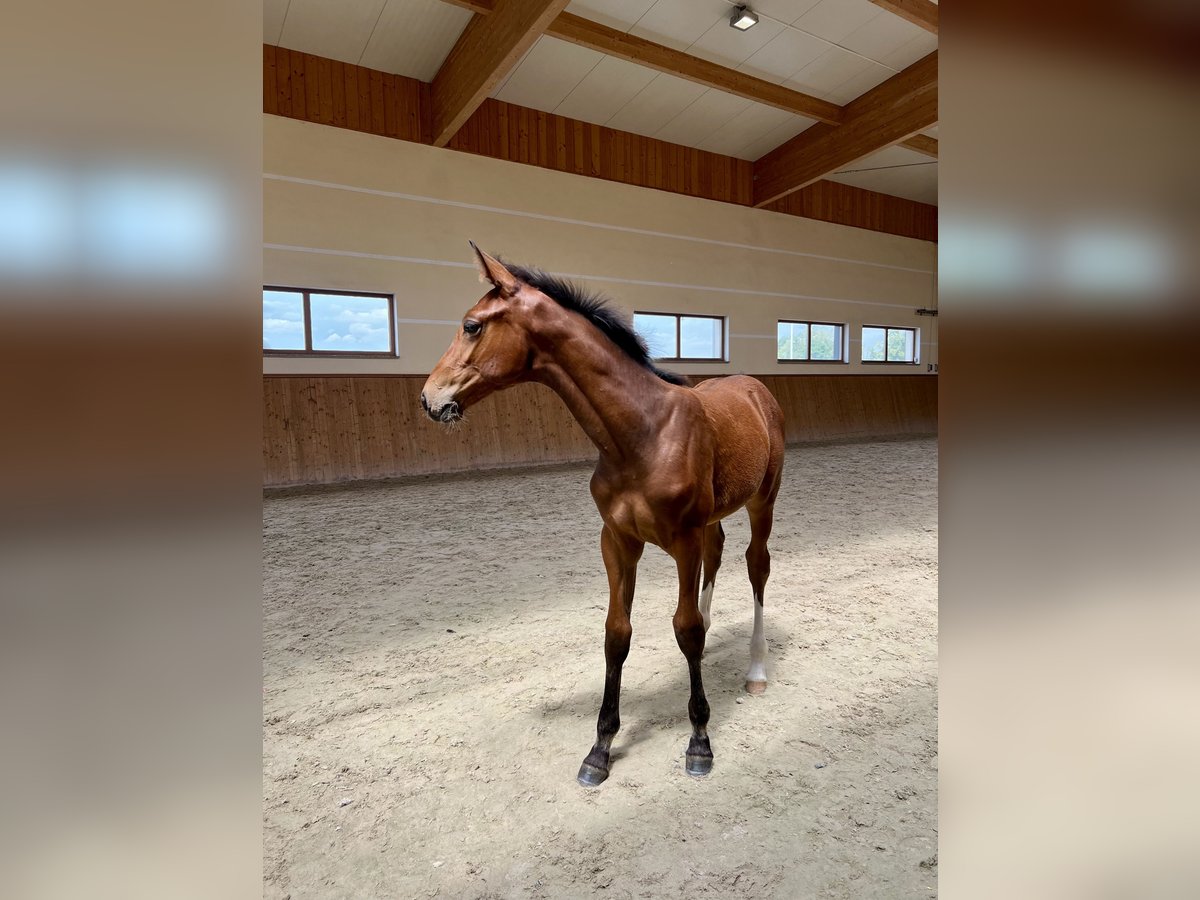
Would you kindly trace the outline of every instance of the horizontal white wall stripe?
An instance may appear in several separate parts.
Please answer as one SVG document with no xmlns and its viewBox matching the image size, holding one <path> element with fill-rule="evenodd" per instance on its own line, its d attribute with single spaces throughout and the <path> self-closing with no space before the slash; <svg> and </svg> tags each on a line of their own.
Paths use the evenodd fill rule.
<svg viewBox="0 0 1200 900">
<path fill-rule="evenodd" d="M 270 250 L 361 258 L 459 268 L 476 269 L 476 264 L 472 262 L 445 261 L 433 259 L 369 253 L 354 251 L 307 247 L 268 243 L 264 243 L 262 248 Z"/>
<path fill-rule="evenodd" d="M 744 288 L 729 288 L 704 285 L 621 278 L 605 275 L 555 272 L 560 276 L 574 279 L 674 289 L 816 301 L 846 304 L 874 306 L 896 309 L 910 309 L 912 304 L 899 304 L 781 292 L 763 291 Z M 268 243 L 263 243 L 264 249 L 288 252 L 320 254 L 460 268 L 476 269 L 474 262 L 459 262 L 361 252 Z"/>
<path fill-rule="evenodd" d="M 587 227 L 747 250 L 816 259 L 848 264 L 927 274 L 934 274 L 932 269 L 917 268 L 754 245 L 631 227 L 531 212 L 443 199 L 420 195 L 369 188 L 264 172 L 263 179 L 411 201 Z"/>
</svg>

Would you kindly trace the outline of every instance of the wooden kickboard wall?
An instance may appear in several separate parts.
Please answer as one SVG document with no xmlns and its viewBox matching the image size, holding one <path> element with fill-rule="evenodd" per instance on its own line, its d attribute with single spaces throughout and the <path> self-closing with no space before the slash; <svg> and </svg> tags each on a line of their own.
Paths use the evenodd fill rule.
<svg viewBox="0 0 1200 900">
<path fill-rule="evenodd" d="M 427 419 L 418 400 L 425 376 L 263 376 L 264 486 L 330 483 L 397 476 L 454 472 L 593 459 L 596 451 L 559 398 L 543 386 L 528 383 L 491 396 L 470 410 L 466 421 L 450 430 Z M 926 434 L 937 431 L 937 376 L 882 375 L 798 375 L 760 376 L 785 409 L 788 443 Z"/>
</svg>

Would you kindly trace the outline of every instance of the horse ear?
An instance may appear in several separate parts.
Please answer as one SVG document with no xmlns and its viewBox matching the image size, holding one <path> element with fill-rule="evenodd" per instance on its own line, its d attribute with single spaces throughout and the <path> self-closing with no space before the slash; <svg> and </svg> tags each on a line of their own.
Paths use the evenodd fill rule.
<svg viewBox="0 0 1200 900">
<path fill-rule="evenodd" d="M 502 263 L 481 250 L 470 240 L 470 245 L 475 252 L 481 282 L 490 283 L 506 296 L 512 296 L 517 292 L 519 284 L 517 279 Z"/>
</svg>

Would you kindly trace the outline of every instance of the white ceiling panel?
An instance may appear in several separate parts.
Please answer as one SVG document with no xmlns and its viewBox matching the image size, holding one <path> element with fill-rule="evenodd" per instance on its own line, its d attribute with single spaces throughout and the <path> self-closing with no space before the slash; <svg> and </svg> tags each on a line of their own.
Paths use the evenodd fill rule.
<svg viewBox="0 0 1200 900">
<path fill-rule="evenodd" d="M 897 145 L 894 145 L 869 155 L 845 167 L 846 170 L 860 170 L 870 168 L 885 168 L 929 164 L 931 158 L 917 151 Z"/>
<path fill-rule="evenodd" d="M 793 119 L 773 129 L 757 141 L 747 146 L 745 150 L 747 156 L 756 160 L 783 144 L 813 125 L 815 121 L 796 115 Z"/>
<path fill-rule="evenodd" d="M 882 61 L 920 35 L 929 34 L 921 28 L 894 14 L 885 14 L 874 17 L 839 41 L 840 45 L 877 61 Z"/>
<path fill-rule="evenodd" d="M 660 74 L 604 124 L 611 127 L 653 137 L 661 128 L 701 96 L 706 91 L 705 87 L 674 76 Z"/>
<path fill-rule="evenodd" d="M 521 57 L 515 65 L 511 67 L 507 74 L 501 80 L 492 91 L 490 95 L 493 98 L 498 98 L 501 92 L 524 61 L 540 43 L 540 37 Z"/>
<path fill-rule="evenodd" d="M 687 49 L 689 54 L 729 67 L 736 67 L 785 30 L 786 26 L 772 20 L 764 18 L 756 25 L 747 31 L 731 28 L 727 18 L 723 17 L 716 22 Z"/>
<path fill-rule="evenodd" d="M 827 95 L 829 100 L 840 105 L 844 105 L 885 81 L 896 73 L 891 69 L 879 64 L 871 62 L 861 73 L 849 79 Z"/>
<path fill-rule="evenodd" d="M 263 0 L 263 19 L 264 23 L 263 34 L 264 43 L 278 45 L 288 6 L 290 0 Z"/>
<path fill-rule="evenodd" d="M 851 79 L 859 77 L 877 67 L 876 63 L 837 47 L 831 47 L 823 54 L 784 83 L 785 87 L 814 95 L 828 100 L 836 90 Z"/>
<path fill-rule="evenodd" d="M 706 137 L 748 106 L 752 102 L 727 93 L 708 89 L 698 100 L 689 106 L 657 132 L 654 136 L 659 139 L 695 147 Z"/>
<path fill-rule="evenodd" d="M 733 5 L 725 0 L 660 0 L 630 29 L 630 33 L 679 50 L 685 50 L 720 20 L 726 22 Z"/>
<path fill-rule="evenodd" d="M 803 131 L 807 127 L 812 124 L 812 120 L 796 117 L 800 121 L 786 123 L 766 133 L 744 145 L 736 155 L 745 160 L 754 161 L 768 153 L 775 148 Z"/>
<path fill-rule="evenodd" d="M 878 60 L 898 70 L 903 69 L 937 49 L 938 43 L 938 36 L 920 29 L 918 34 L 910 41 L 891 53 L 885 55 Z"/>
<path fill-rule="evenodd" d="M 605 58 L 602 53 L 547 37 L 541 37 L 495 96 L 500 100 L 545 111 L 553 110 L 587 74 Z"/>
<path fill-rule="evenodd" d="M 938 126 L 936 124 L 924 130 L 922 133 L 934 138 L 937 138 L 938 134 Z"/>
<path fill-rule="evenodd" d="M 783 30 L 737 67 L 740 71 L 777 83 L 781 83 L 796 74 L 805 66 L 814 61 L 829 49 L 828 43 L 820 39 L 794 29 L 789 28 Z"/>
<path fill-rule="evenodd" d="M 312 53 L 358 65 L 386 0 L 343 0 L 337 3 L 330 3 L 325 0 L 291 0 L 281 32 L 280 45 L 289 49 Z"/>
<path fill-rule="evenodd" d="M 710 135 L 698 145 L 698 149 L 730 157 L 745 158 L 740 155 L 741 149 L 746 145 L 745 136 L 737 132 L 720 130 Z"/>
<path fill-rule="evenodd" d="M 430 82 L 472 17 L 471 11 L 436 0 L 388 0 L 365 49 L 360 64 L 369 67 Z"/>
<path fill-rule="evenodd" d="M 845 167 L 842 171 L 829 176 L 830 180 L 931 204 L 937 204 L 937 161 L 916 151 L 899 146 L 893 146 L 863 158 Z"/>
<path fill-rule="evenodd" d="M 818 4 L 821 0 L 751 0 L 747 5 L 760 14 L 772 17 L 786 23 L 793 23 Z"/>
<path fill-rule="evenodd" d="M 895 169 L 873 169 L 848 173 L 829 175 L 828 179 L 837 182 L 933 205 L 938 203 L 937 174 L 937 163 L 927 159 L 927 164 Z"/>
<path fill-rule="evenodd" d="M 890 15 L 869 0 L 822 0 L 817 5 L 793 22 L 795 26 L 814 35 L 838 43 L 872 19 L 882 15 Z"/>
<path fill-rule="evenodd" d="M 752 144 L 757 145 L 767 134 L 799 117 L 787 112 L 757 103 L 752 103 L 747 107 L 714 132 L 699 145 L 702 149 L 750 160 L 755 158 L 748 149 Z"/>
<path fill-rule="evenodd" d="M 654 79 L 656 71 L 610 56 L 604 56 L 598 65 L 582 79 L 552 111 L 557 114 L 593 123 L 603 124 L 628 103 Z"/>
<path fill-rule="evenodd" d="M 658 0 L 572 0 L 567 7 L 568 12 L 626 33 Z"/>
</svg>

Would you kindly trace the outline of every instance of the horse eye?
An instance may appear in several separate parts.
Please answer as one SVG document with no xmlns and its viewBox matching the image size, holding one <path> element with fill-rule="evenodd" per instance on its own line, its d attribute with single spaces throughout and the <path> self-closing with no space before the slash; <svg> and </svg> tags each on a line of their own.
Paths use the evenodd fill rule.
<svg viewBox="0 0 1200 900">
<path fill-rule="evenodd" d="M 463 323 L 463 331 L 468 335 L 475 335 L 479 333 L 482 327 L 481 323 L 473 321 L 468 321 Z"/>
</svg>

